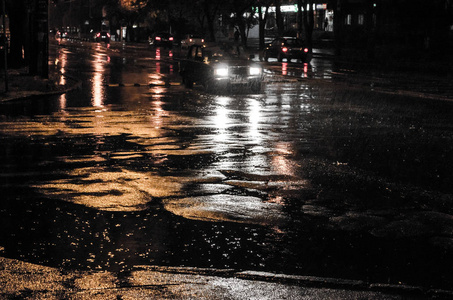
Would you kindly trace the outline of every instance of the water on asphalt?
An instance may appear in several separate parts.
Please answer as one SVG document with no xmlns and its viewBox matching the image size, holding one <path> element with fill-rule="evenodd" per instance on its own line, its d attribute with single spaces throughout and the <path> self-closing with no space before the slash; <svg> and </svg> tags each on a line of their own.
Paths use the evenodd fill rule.
<svg viewBox="0 0 453 300">
<path fill-rule="evenodd" d="M 83 78 L 82 89 L 56 97 L 2 105 L 0 129 L 0 192 L 3 196 L 0 205 L 0 243 L 7 257 L 62 268 L 123 271 L 137 265 L 189 266 L 271 271 L 281 273 L 360 279 L 375 282 L 450 287 L 451 275 L 453 228 L 451 204 L 452 130 L 452 105 L 352 89 L 330 82 L 284 82 L 267 84 L 261 94 L 239 93 L 231 95 L 206 94 L 200 86 L 188 91 L 178 84 L 177 64 L 171 63 L 172 50 L 151 50 L 149 57 L 134 53 L 127 55 L 120 49 L 108 49 L 96 43 L 96 49 L 84 51 L 67 46 L 59 49 L 56 67 L 66 74 Z"/>
</svg>

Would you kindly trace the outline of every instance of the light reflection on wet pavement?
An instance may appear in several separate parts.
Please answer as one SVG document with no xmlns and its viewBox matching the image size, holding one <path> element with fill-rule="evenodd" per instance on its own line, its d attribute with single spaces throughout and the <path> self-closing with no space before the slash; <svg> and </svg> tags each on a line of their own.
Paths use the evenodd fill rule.
<svg viewBox="0 0 453 300">
<path fill-rule="evenodd" d="M 407 103 L 389 104 L 393 99 L 380 102 L 380 96 L 327 89 L 322 85 L 299 83 L 268 84 L 262 94 L 209 95 L 199 87 L 189 91 L 180 86 L 165 86 L 169 82 L 179 81 L 176 66 L 168 63 L 168 50 L 150 50 L 150 57 L 129 56 L 125 59 L 114 49 L 97 48 L 93 57 L 83 52 L 78 55 L 69 48 L 61 49 L 58 67 L 69 73 L 85 77 L 82 89 L 53 99 L 8 105 L 0 112 L 1 168 L 0 192 L 5 195 L 0 207 L 1 246 L 5 247 L 5 256 L 51 266 L 80 269 L 126 270 L 135 265 L 166 265 L 263 270 L 286 273 L 365 279 L 375 281 L 424 283 L 448 260 L 448 252 L 425 241 L 429 235 L 442 238 L 433 225 L 424 224 L 434 215 L 421 216 L 430 199 L 419 205 L 405 201 L 418 192 L 411 184 L 444 192 L 447 198 L 451 190 L 445 182 L 447 171 L 435 160 L 422 166 L 427 172 L 414 179 L 410 176 L 415 167 L 405 170 L 408 161 L 415 162 L 420 152 L 406 150 L 401 154 L 402 145 L 394 144 L 402 139 L 422 147 L 432 132 L 442 140 L 442 128 L 429 129 L 432 119 L 420 119 L 426 108 L 423 103 L 415 105 L 409 116 L 387 112 L 389 107 L 402 111 Z M 434 151 L 444 155 L 448 152 L 439 140 Z M 451 209 L 440 209 L 445 221 Z M 371 108 L 363 104 L 362 98 L 371 99 Z M 448 276 L 437 284 L 443 285 L 450 280 Z M 448 118 L 448 114 L 438 114 L 437 118 Z M 400 233 L 405 232 L 401 238 L 392 239 Z M 389 170 L 389 160 L 395 171 Z M 424 269 L 424 275 L 414 271 Z M 442 162 L 449 166 L 451 159 Z"/>
</svg>

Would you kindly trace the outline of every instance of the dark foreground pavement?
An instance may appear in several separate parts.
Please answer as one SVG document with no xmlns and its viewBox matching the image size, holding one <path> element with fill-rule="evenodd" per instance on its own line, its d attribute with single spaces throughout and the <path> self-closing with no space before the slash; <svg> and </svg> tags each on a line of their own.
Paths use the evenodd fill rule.
<svg viewBox="0 0 453 300">
<path fill-rule="evenodd" d="M 291 276 L 243 271 L 187 268 L 171 268 L 147 266 L 139 266 L 125 273 L 115 273 L 103 271 L 71 271 L 42 266 L 0 257 L 0 299 L 160 299 L 302 299 L 451 299 L 453 294 L 443 290 L 423 290 L 415 287 L 383 285 L 370 285 L 357 281 L 299 276 Z"/>
<path fill-rule="evenodd" d="M 175 268 L 152 266 L 138 266 L 126 272 L 118 272 L 70 270 L 42 266 L 0 256 L 0 299 L 179 299 L 453 299 L 453 289 L 448 291 L 401 285 L 371 284 L 363 281 L 263 273 L 250 271 L 186 268 Z M 0 94 L 0 102 L 68 92 L 79 85 L 79 81 L 69 78 L 60 82 L 60 77 L 52 74 L 48 80 L 28 76 L 14 70 L 10 75 L 10 89 L 8 93 Z M 0 240 L 0 255 L 3 253 Z"/>
</svg>

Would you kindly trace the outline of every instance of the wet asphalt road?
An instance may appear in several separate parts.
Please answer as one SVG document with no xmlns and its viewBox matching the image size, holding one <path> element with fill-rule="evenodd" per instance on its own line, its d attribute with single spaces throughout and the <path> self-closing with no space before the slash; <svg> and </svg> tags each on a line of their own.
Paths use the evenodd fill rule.
<svg viewBox="0 0 453 300">
<path fill-rule="evenodd" d="M 3 256 L 53 267 L 81 270 L 127 271 L 137 265 L 177 266 L 222 268 L 344 278 L 386 283 L 415 285 L 450 289 L 453 279 L 451 268 L 453 261 L 452 175 L 453 159 L 453 107 L 442 91 L 452 89 L 443 79 L 433 79 L 426 85 L 425 75 L 408 76 L 348 70 L 332 62 L 314 59 L 311 66 L 271 62 L 267 65 L 266 83 L 261 94 L 240 92 L 230 95 L 207 94 L 199 85 L 190 91 L 179 85 L 177 50 L 149 49 L 139 46 L 65 43 L 53 51 L 52 67 L 66 75 L 82 80 L 82 88 L 64 95 L 7 104 L 0 106 L 0 192 L 3 196 L 0 205 L 0 244 Z"/>
</svg>

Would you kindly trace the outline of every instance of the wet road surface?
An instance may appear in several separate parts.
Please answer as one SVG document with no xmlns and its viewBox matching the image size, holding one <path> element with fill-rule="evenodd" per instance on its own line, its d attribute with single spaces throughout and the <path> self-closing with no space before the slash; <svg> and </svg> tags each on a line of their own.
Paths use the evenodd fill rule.
<svg viewBox="0 0 453 300">
<path fill-rule="evenodd" d="M 174 50 L 68 43 L 55 49 L 54 67 L 64 74 L 82 79 L 82 88 L 64 95 L 3 105 L 0 109 L 0 192 L 3 196 L 0 205 L 0 246 L 4 247 L 3 256 L 53 267 L 85 270 L 89 269 L 125 272 L 138 265 L 185 266 L 271 271 L 281 273 L 359 279 L 368 281 L 450 288 L 452 280 L 453 226 L 452 210 L 453 124 L 452 103 L 386 93 L 377 93 L 371 89 L 348 88 L 342 80 L 310 80 L 334 66 L 292 66 L 294 74 L 283 74 L 285 64 L 268 63 L 268 83 L 260 94 L 238 93 L 231 95 L 209 95 L 198 85 L 191 91 L 180 86 Z M 302 80 L 274 80 L 277 75 L 292 75 Z"/>
</svg>

